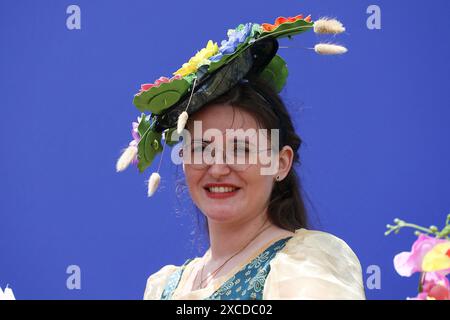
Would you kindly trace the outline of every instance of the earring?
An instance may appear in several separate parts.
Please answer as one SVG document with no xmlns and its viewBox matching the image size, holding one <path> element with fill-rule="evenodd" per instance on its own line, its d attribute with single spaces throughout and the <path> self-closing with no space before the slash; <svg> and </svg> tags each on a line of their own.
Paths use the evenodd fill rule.
<svg viewBox="0 0 450 320">
<path fill-rule="evenodd" d="M 276 177 L 276 181 L 279 181 L 280 180 L 280 176 L 277 175 Z"/>
</svg>

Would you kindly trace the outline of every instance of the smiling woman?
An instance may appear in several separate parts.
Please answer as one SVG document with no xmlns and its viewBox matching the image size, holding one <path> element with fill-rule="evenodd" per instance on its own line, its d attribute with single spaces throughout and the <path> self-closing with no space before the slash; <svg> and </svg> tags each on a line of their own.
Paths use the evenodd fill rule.
<svg viewBox="0 0 450 320">
<path fill-rule="evenodd" d="M 298 152 L 302 141 L 295 131 L 288 113 L 283 103 L 275 91 L 262 81 L 243 81 L 221 96 L 204 107 L 191 118 L 187 126 L 188 131 L 192 133 L 194 129 L 193 123 L 199 121 L 202 125 L 201 137 L 212 128 L 221 133 L 220 139 L 214 139 L 214 144 L 226 145 L 225 149 L 232 150 L 225 155 L 225 160 L 220 161 L 224 154 L 216 154 L 210 166 L 205 159 L 198 164 L 192 161 L 184 164 L 186 179 L 192 199 L 202 212 L 209 218 L 209 214 L 218 219 L 222 216 L 230 222 L 236 217 L 249 217 L 246 212 L 259 213 L 267 209 L 271 222 L 279 228 L 293 232 L 297 229 L 307 227 L 307 218 L 299 181 L 292 164 L 300 162 Z M 273 160 L 268 166 L 277 165 L 276 170 L 267 175 L 262 169 L 267 166 L 262 164 L 259 154 L 268 152 Z M 257 134 L 262 129 L 271 129 L 266 132 L 277 132 L 277 141 L 270 135 Z M 257 154 L 255 164 L 250 164 L 250 152 Z M 209 201 L 218 197 L 228 201 Z M 238 148 L 241 144 L 244 148 L 241 152 Z M 267 145 L 272 146 L 273 150 L 267 149 Z M 236 137 L 233 141 L 227 137 Z M 280 122 L 285 125 L 279 127 Z M 254 140 L 254 144 L 247 141 Z"/>
<path fill-rule="evenodd" d="M 308 230 L 306 210 L 301 195 L 301 187 L 293 164 L 299 162 L 300 137 L 296 134 L 290 117 L 281 99 L 273 89 L 262 81 L 242 81 L 226 93 L 206 105 L 191 117 L 186 127 L 193 137 L 194 122 L 201 123 L 202 132 L 196 136 L 205 137 L 205 132 L 212 129 L 222 134 L 210 139 L 205 139 L 197 143 L 184 143 L 182 156 L 191 155 L 190 160 L 183 163 L 183 169 L 190 195 L 194 203 L 206 217 L 210 246 L 204 256 L 188 260 L 181 266 L 168 265 L 149 277 L 144 299 L 360 299 L 364 298 L 361 267 L 357 258 L 345 242 L 328 233 Z M 250 134 L 235 134 L 234 130 L 246 133 L 253 133 L 261 129 L 280 130 L 277 150 L 269 149 L 272 157 L 277 159 L 277 171 L 269 175 L 261 174 L 261 163 L 235 163 L 240 151 L 236 146 L 242 146 L 243 159 L 249 159 L 248 153 L 253 149 L 259 150 L 259 139 L 253 148 L 249 147 Z M 205 150 L 209 147 L 213 152 L 212 162 L 206 161 Z M 226 145 L 226 154 L 216 145 Z M 200 162 L 195 162 L 192 158 L 199 157 L 196 153 L 200 153 Z M 235 139 L 228 139 L 232 132 Z"/>
<path fill-rule="evenodd" d="M 361 268 L 358 258 L 344 241 L 328 233 L 308 229 L 307 214 L 302 196 L 302 189 L 294 164 L 300 164 L 299 152 L 302 141 L 296 133 L 290 116 L 279 94 L 285 84 L 288 72 L 285 61 L 277 54 L 278 38 L 296 35 L 312 29 L 317 33 L 337 34 L 346 30 L 338 20 L 322 19 L 313 23 L 310 16 L 298 15 L 294 17 L 279 17 L 274 24 L 247 23 L 227 32 L 229 39 L 222 42 L 220 47 L 212 41 L 173 74 L 172 78 L 161 77 L 152 84 L 144 84 L 134 98 L 135 105 L 143 112 L 137 123 L 133 123 L 133 140 L 117 163 L 117 170 L 121 171 L 131 163 L 137 163 L 141 172 L 150 166 L 157 153 L 161 153 L 160 165 L 165 145 L 174 146 L 183 135 L 180 155 L 190 196 L 196 206 L 206 218 L 210 246 L 203 256 L 189 259 L 181 266 L 167 265 L 148 277 L 144 299 L 365 299 Z M 160 180 L 159 172 L 153 172 L 149 181 L 148 195 L 153 196 Z M 344 53 L 328 43 L 326 52 L 320 54 Z M 152 111 L 148 117 L 143 111 Z"/>
</svg>

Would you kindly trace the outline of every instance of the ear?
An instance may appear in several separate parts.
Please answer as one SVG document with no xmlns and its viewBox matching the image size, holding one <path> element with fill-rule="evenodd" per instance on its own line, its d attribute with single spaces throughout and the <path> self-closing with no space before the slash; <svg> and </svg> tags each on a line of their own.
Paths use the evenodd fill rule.
<svg viewBox="0 0 450 320">
<path fill-rule="evenodd" d="M 293 149 L 289 146 L 286 145 L 280 150 L 279 155 L 279 164 L 278 171 L 275 176 L 279 176 L 279 181 L 283 180 L 288 174 L 292 166 L 294 157 L 294 153 Z"/>
</svg>

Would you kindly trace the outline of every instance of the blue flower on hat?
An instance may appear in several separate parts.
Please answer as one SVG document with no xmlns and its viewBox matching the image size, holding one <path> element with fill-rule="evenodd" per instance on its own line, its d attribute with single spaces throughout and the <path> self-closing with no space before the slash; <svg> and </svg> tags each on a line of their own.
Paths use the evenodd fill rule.
<svg viewBox="0 0 450 320">
<path fill-rule="evenodd" d="M 241 24 L 235 29 L 229 29 L 227 33 L 228 37 L 228 40 L 223 40 L 219 49 L 219 53 L 209 58 L 212 62 L 216 62 L 220 60 L 223 55 L 230 54 L 234 53 L 237 47 L 241 44 L 245 42 L 247 38 L 251 35 L 252 31 L 253 23 L 248 23 L 246 24 Z"/>
</svg>

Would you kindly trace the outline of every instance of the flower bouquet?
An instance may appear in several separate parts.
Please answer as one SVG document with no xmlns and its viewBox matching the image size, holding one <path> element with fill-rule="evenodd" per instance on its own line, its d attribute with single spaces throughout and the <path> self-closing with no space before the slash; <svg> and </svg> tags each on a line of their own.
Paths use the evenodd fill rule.
<svg viewBox="0 0 450 320">
<path fill-rule="evenodd" d="M 401 252 L 394 257 L 394 266 L 396 270 L 401 276 L 408 277 L 417 272 L 420 272 L 420 277 L 417 296 L 407 300 L 450 300 L 450 285 L 447 276 L 450 272 L 450 241 L 449 237 L 450 231 L 450 214 L 446 218 L 446 223 L 443 229 L 439 230 L 436 226 L 431 226 L 427 228 L 398 219 L 394 220 L 395 225 L 387 225 L 388 230 L 384 234 L 388 235 L 393 232 L 397 234 L 402 228 L 407 227 L 416 229 L 415 234 L 419 237 L 413 244 L 410 252 Z"/>
</svg>

